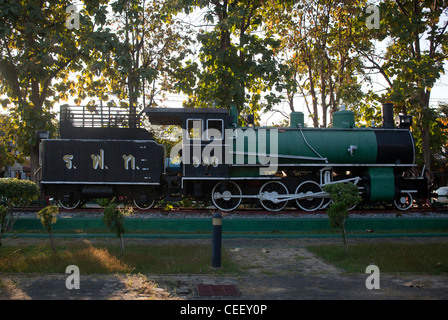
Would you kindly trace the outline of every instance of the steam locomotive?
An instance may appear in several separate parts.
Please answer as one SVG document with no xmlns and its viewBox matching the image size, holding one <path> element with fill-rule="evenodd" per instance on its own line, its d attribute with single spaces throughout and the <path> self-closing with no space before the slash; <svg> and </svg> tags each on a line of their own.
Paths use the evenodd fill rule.
<svg viewBox="0 0 448 320">
<path fill-rule="evenodd" d="M 237 209 L 241 203 L 251 203 L 269 211 L 275 212 L 291 206 L 304 211 L 312 211 L 324 208 L 330 201 L 328 194 L 323 191 L 323 186 L 334 183 L 355 183 L 364 202 L 387 202 L 402 210 L 410 209 L 415 199 L 428 199 L 428 185 L 425 176 L 410 176 L 409 171 L 416 168 L 414 140 L 409 129 L 412 119 L 407 116 L 399 116 L 395 122 L 392 104 L 384 104 L 382 127 L 355 127 L 354 113 L 347 110 L 335 111 L 331 128 L 307 128 L 304 124 L 304 115 L 300 112 L 291 112 L 289 127 L 257 127 L 251 124 L 244 127 L 238 126 L 238 111 L 233 105 L 230 109 L 146 108 L 139 116 L 154 125 L 177 126 L 182 129 L 180 142 L 175 145 L 168 155 L 165 147 L 156 141 L 151 133 L 143 128 L 119 127 L 121 116 L 103 108 L 92 111 L 65 106 L 61 108 L 60 139 L 43 139 L 40 144 L 41 186 L 45 195 L 58 199 L 61 205 L 69 210 L 78 207 L 85 201 L 94 198 L 109 198 L 121 196 L 131 199 L 139 209 L 150 209 L 158 199 L 179 200 L 185 197 L 211 202 L 218 210 L 229 211 Z"/>
</svg>

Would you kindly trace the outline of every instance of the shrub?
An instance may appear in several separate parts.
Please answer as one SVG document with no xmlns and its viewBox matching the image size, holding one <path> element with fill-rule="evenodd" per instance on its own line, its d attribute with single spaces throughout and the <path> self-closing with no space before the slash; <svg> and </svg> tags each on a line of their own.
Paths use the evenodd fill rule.
<svg viewBox="0 0 448 320">
<path fill-rule="evenodd" d="M 120 239 L 121 244 L 122 254 L 124 254 L 124 245 L 123 241 L 124 225 L 124 218 L 129 215 L 133 213 L 133 208 L 131 207 L 119 208 L 116 203 L 112 203 L 104 208 L 104 213 L 103 220 L 106 225 L 111 231 L 115 232 Z"/>
<path fill-rule="evenodd" d="M 0 179 L 0 198 L 1 202 L 5 204 L 10 208 L 17 206 L 23 206 L 38 198 L 40 194 L 40 191 L 38 187 L 34 182 L 27 180 L 21 180 L 14 178 L 8 178 L 4 179 Z"/>
<path fill-rule="evenodd" d="M 324 185 L 323 190 L 329 194 L 332 201 L 327 210 L 330 222 L 330 226 L 341 231 L 344 244 L 346 252 L 348 252 L 348 248 L 345 225 L 349 215 L 348 209 L 360 203 L 362 199 L 359 195 L 359 190 L 357 186 L 351 183 L 338 183 L 334 184 Z"/>
<path fill-rule="evenodd" d="M 44 229 L 46 229 L 49 234 L 50 238 L 51 246 L 52 246 L 53 252 L 55 252 L 55 248 L 53 239 L 52 234 L 52 224 L 56 223 L 57 219 L 56 216 L 59 212 L 59 208 L 58 207 L 53 205 L 54 206 L 48 206 L 43 209 L 37 213 L 38 218 L 39 217 Z"/>
<path fill-rule="evenodd" d="M 2 245 L 1 241 L 2 237 L 3 234 L 7 225 L 7 215 L 8 211 L 6 207 L 2 205 L 0 205 L 0 246 Z"/>
<path fill-rule="evenodd" d="M 18 217 L 17 215 L 14 219 L 13 208 L 19 206 L 24 206 L 39 197 L 40 191 L 38 187 L 34 182 L 26 180 L 21 180 L 14 178 L 8 178 L 4 179 L 0 179 L 0 204 L 4 206 L 4 209 L 0 210 L 0 246 L 1 244 L 1 240 L 4 232 L 11 230 Z"/>
</svg>

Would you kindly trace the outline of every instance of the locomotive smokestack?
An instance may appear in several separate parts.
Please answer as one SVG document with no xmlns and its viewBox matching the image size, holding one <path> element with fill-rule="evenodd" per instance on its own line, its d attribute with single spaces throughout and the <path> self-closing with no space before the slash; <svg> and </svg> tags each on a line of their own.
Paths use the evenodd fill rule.
<svg viewBox="0 0 448 320">
<path fill-rule="evenodd" d="M 394 105 L 391 103 L 385 103 L 382 108 L 382 112 L 383 128 L 394 128 L 394 114 L 393 116 L 394 109 Z"/>
</svg>

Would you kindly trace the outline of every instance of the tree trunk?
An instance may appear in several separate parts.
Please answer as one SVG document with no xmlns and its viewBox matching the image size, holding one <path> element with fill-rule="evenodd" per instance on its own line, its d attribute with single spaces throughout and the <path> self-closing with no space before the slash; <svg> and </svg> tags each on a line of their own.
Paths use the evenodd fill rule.
<svg viewBox="0 0 448 320">
<path fill-rule="evenodd" d="M 311 68 L 311 66 L 308 66 L 308 74 L 310 85 L 310 92 L 312 100 L 313 112 L 313 125 L 315 128 L 319 127 L 318 116 L 318 103 L 316 93 L 314 87 L 314 83 L 313 76 Z"/>
<path fill-rule="evenodd" d="M 53 253 L 56 253 L 55 246 L 54 247 L 54 242 L 51 230 L 47 231 L 49 232 L 50 240 Z"/>
<path fill-rule="evenodd" d="M 348 254 L 348 243 L 347 239 L 345 226 L 346 222 L 346 220 L 344 217 L 342 225 L 343 229 L 343 240 L 345 248 L 346 253 Z"/>
<path fill-rule="evenodd" d="M 124 255 L 124 245 L 123 236 L 120 232 L 120 238 L 121 250 L 121 254 Z"/>
<path fill-rule="evenodd" d="M 422 155 L 424 164 L 427 170 L 431 172 L 431 144 L 430 125 L 430 121 L 431 117 L 429 109 L 430 91 L 426 90 L 423 90 L 420 98 L 420 102 L 423 108 L 422 117 L 421 133 L 422 145 Z"/>
<path fill-rule="evenodd" d="M 428 171 L 431 171 L 431 151 L 430 140 L 431 142 L 430 129 L 426 126 L 425 126 L 421 128 L 422 148 L 422 153 L 423 161 L 425 166 Z"/>
<path fill-rule="evenodd" d="M 40 179 L 39 152 L 39 144 L 30 147 L 30 171 L 31 177 L 30 175 L 30 180 L 34 182 L 40 187 Z"/>
</svg>

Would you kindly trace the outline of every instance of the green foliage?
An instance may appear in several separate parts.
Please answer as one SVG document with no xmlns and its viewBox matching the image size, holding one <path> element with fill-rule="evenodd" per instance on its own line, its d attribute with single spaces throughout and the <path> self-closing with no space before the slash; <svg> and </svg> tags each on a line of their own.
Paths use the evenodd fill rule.
<svg viewBox="0 0 448 320">
<path fill-rule="evenodd" d="M 233 104 L 237 106 L 239 111 L 254 114 L 257 120 L 257 113 L 263 108 L 270 108 L 280 100 L 277 91 L 278 67 L 274 52 L 279 48 L 280 42 L 274 37 L 265 36 L 260 31 L 266 16 L 265 3 L 261 1 L 237 1 L 233 2 L 193 1 L 173 1 L 177 6 L 177 12 L 183 10 L 188 14 L 197 8 L 205 9 L 204 22 L 212 26 L 211 30 L 200 29 L 197 38 L 201 45 L 199 51 L 200 69 L 197 63 L 189 62 L 178 75 L 183 75 L 178 84 L 190 98 L 184 105 L 191 107 L 210 107 L 214 105 L 221 108 L 229 108 Z M 262 92 L 267 94 L 262 100 Z"/>
<path fill-rule="evenodd" d="M 445 124 L 448 114 L 446 109 L 446 105 L 442 104 L 436 109 L 430 108 L 422 111 L 420 116 L 414 117 L 413 122 L 424 121 L 424 124 L 428 129 L 430 133 L 430 144 L 432 155 L 432 162 L 431 166 L 432 170 L 444 169 L 443 164 L 436 161 L 434 156 L 439 156 L 443 154 L 442 147 L 448 142 L 448 131 Z M 423 123 L 412 126 L 412 131 L 415 141 L 416 161 L 421 167 L 425 164 L 423 156 L 423 147 L 422 129 Z"/>
<path fill-rule="evenodd" d="M 353 184 L 349 183 L 337 183 L 335 184 L 330 184 L 323 187 L 324 191 L 330 194 L 332 202 L 329 206 L 327 213 L 328 213 L 330 219 L 330 223 L 333 228 L 342 228 L 343 225 L 348 217 L 348 209 L 360 203 L 362 199 L 359 195 L 359 190 L 357 186 Z"/>
<path fill-rule="evenodd" d="M 371 46 L 370 39 L 365 33 L 361 32 L 361 24 L 366 22 L 358 15 L 365 9 L 366 1 L 350 1 L 350 5 L 346 5 L 345 1 L 309 0 L 289 1 L 279 6 L 271 5 L 269 19 L 265 26 L 265 32 L 281 39 L 281 50 L 278 50 L 278 58 L 281 62 L 280 73 L 291 111 L 295 111 L 294 97 L 300 95 L 303 99 L 308 112 L 313 121 L 313 126 L 317 127 L 321 125 L 325 127 L 331 122 L 327 115 L 337 111 L 342 104 L 351 109 L 358 107 L 359 102 L 364 99 L 364 93 L 360 88 L 365 78 L 360 51 Z"/>
<path fill-rule="evenodd" d="M 87 99 L 90 106 L 98 105 L 98 100 L 106 102 L 110 105 L 119 105 L 129 110 L 129 122 L 125 124 L 133 128 L 136 124 L 138 110 L 148 107 L 160 106 L 166 99 L 166 93 L 173 91 L 175 82 L 173 78 L 185 57 L 191 50 L 190 46 L 193 41 L 188 34 L 188 27 L 173 19 L 169 19 L 165 13 L 167 4 L 163 1 L 155 0 L 140 1 L 136 0 L 119 0 L 110 2 L 110 9 L 113 14 L 108 16 L 104 21 L 104 28 L 109 31 L 106 35 L 110 50 L 101 50 L 77 78 L 75 86 L 79 98 L 75 101 L 79 104 L 82 100 Z"/>
<path fill-rule="evenodd" d="M 94 199 L 95 203 L 99 205 L 101 207 L 106 207 L 111 204 L 111 199 L 107 198 L 96 198 L 98 199 Z"/>
<path fill-rule="evenodd" d="M 4 210 L 6 209 L 1 209 L 0 230 L 0 246 L 3 233 L 7 230 L 11 230 L 18 216 L 14 217 L 13 208 L 17 206 L 23 206 L 38 198 L 40 191 L 37 185 L 33 182 L 26 180 L 21 180 L 14 178 L 5 178 L 0 180 L 0 203 L 6 205 L 7 214 Z M 5 208 L 2 205 L 1 208 Z"/>
<path fill-rule="evenodd" d="M 2 243 L 1 241 L 2 237 L 7 225 L 7 218 L 8 210 L 5 206 L 1 205 L 0 206 L 0 245 L 1 247 Z"/>
<path fill-rule="evenodd" d="M 90 0 L 80 12 L 80 26 L 79 30 L 67 28 L 66 21 L 68 17 L 66 10 L 68 3 L 64 0 L 36 1 L 31 0 L 19 1 L 10 1 L 0 0 L 0 41 L 2 45 L 0 49 L 0 96 L 5 97 L 1 101 L 4 108 L 8 110 L 11 117 L 11 131 L 7 133 L 13 135 L 17 138 L 16 144 L 17 150 L 25 156 L 29 155 L 32 148 L 36 145 L 35 134 L 36 130 L 44 130 L 55 131 L 55 115 L 52 111 L 54 104 L 59 101 L 68 99 L 68 93 L 72 93 L 73 82 L 69 78 L 69 73 L 79 71 L 84 67 L 81 60 L 88 61 L 92 57 L 91 53 L 94 49 L 98 50 L 105 46 L 105 32 L 95 29 L 93 20 L 98 23 L 99 19 L 90 19 L 96 15 L 104 14 L 105 7 L 100 5 L 106 0 Z M 36 160 L 34 152 L 31 152 L 32 167 Z"/>
<path fill-rule="evenodd" d="M 3 225 L 3 222 L 6 217 L 8 211 L 7 207 L 3 206 L 5 205 L 0 205 L 0 217 L 1 225 Z"/>
<path fill-rule="evenodd" d="M 108 227 L 119 236 L 124 233 L 124 221 L 125 217 L 133 213 L 133 209 L 131 207 L 123 208 L 119 208 L 117 203 L 112 203 L 104 208 L 104 213 L 103 220 L 107 227 Z"/>
<path fill-rule="evenodd" d="M 18 137 L 14 133 L 14 128 L 12 125 L 12 120 L 10 116 L 2 114 L 0 114 L 0 168 L 3 168 L 5 166 L 12 166 L 16 162 L 21 163 L 25 163 L 25 158 L 21 154 L 17 153 L 14 147 L 16 143 Z"/>
<path fill-rule="evenodd" d="M 57 221 L 57 217 L 55 216 L 59 213 L 59 209 L 57 206 L 51 205 L 53 206 L 48 206 L 38 212 L 37 215 L 46 231 L 50 232 L 52 228 L 52 224 L 56 223 Z"/>
<path fill-rule="evenodd" d="M 181 92 L 190 96 L 183 106 L 228 108 L 236 104 L 241 114 L 254 114 L 258 124 L 261 112 L 271 110 L 286 97 L 292 112 L 296 96 L 302 97 L 315 126 L 331 124 L 327 118 L 343 104 L 355 111 L 356 119 L 369 125 L 372 120 L 378 125 L 381 118 L 380 103 L 393 101 L 397 112 L 412 115 L 414 119 L 413 132 L 416 137 L 417 154 L 428 167 L 429 155 L 442 137 L 437 130 L 437 122 L 429 108 L 430 92 L 443 73 L 448 51 L 448 23 L 445 18 L 448 1 L 413 0 L 401 2 L 387 0 L 379 2 L 381 22 L 379 29 L 367 29 L 367 0 L 343 1 L 313 0 L 283 1 L 244 0 L 226 1 L 196 0 L 92 0 L 79 7 L 80 29 L 67 29 L 67 2 L 63 0 L 36 1 L 32 0 L 12 1 L 0 0 L 0 103 L 10 114 L 0 120 L 0 166 L 23 160 L 31 153 L 31 165 L 37 164 L 35 130 L 56 131 L 56 118 L 52 108 L 58 103 L 74 98 L 77 105 L 84 101 L 94 110 L 99 101 L 129 109 L 134 117 L 142 107 L 156 107 L 164 105 L 169 92 Z M 388 84 L 387 92 L 373 90 L 372 79 L 380 74 Z M 379 52 L 376 41 L 388 41 L 384 54 Z M 10 141 L 20 153 L 18 157 L 11 151 Z M 192 19 L 199 9 L 202 15 L 192 23 Z M 361 85 L 370 84 L 365 93 Z"/>
<path fill-rule="evenodd" d="M 388 44 L 384 54 L 377 54 L 372 46 L 371 53 L 364 55 L 369 63 L 365 68 L 376 69 L 388 84 L 387 91 L 379 97 L 379 101 L 395 103 L 395 112 L 414 116 L 412 129 L 416 140 L 418 163 L 426 165 L 427 170 L 431 170 L 432 165 L 431 156 L 433 144 L 432 139 L 435 132 L 434 110 L 430 107 L 431 90 L 444 72 L 444 65 L 448 57 L 448 35 L 446 31 L 448 27 L 448 22 L 445 18 L 448 5 L 448 0 L 436 1 L 424 0 L 420 1 L 416 0 L 400 2 L 391 0 L 380 1 L 379 8 L 381 19 L 381 25 L 379 29 L 363 30 L 374 39 L 380 41 L 387 40 Z"/>
<path fill-rule="evenodd" d="M 125 233 L 124 227 L 124 223 L 125 217 L 133 213 L 133 208 L 129 207 L 119 208 L 117 203 L 112 203 L 105 207 L 104 210 L 103 221 L 108 228 L 112 231 L 116 233 L 117 237 L 119 237 L 121 242 L 122 254 L 124 254 L 123 234 Z"/>
<path fill-rule="evenodd" d="M 51 205 L 53 206 L 48 206 L 38 212 L 37 215 L 41 222 L 45 230 L 49 233 L 51 245 L 52 247 L 53 253 L 55 253 L 55 249 L 54 242 L 52 234 L 52 224 L 56 223 L 57 221 L 57 217 L 55 216 L 59 213 L 59 209 L 57 206 Z"/>
<path fill-rule="evenodd" d="M 11 209 L 16 206 L 23 206 L 34 200 L 38 198 L 40 194 L 40 191 L 38 187 L 34 182 L 27 180 L 21 180 L 14 178 L 8 178 L 4 179 L 0 179 L 0 200 L 3 202 Z"/>
<path fill-rule="evenodd" d="M 348 250 L 345 227 L 346 222 L 349 217 L 348 209 L 360 203 L 362 199 L 359 195 L 359 190 L 357 186 L 351 183 L 338 183 L 334 184 L 329 184 L 324 186 L 323 189 L 326 192 L 330 194 L 330 198 L 332 202 L 328 207 L 327 212 L 330 222 L 330 226 L 335 229 L 337 229 L 342 233 L 343 241 L 347 252 Z"/>
</svg>

